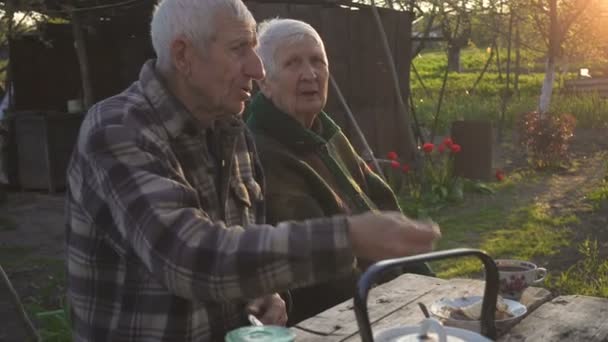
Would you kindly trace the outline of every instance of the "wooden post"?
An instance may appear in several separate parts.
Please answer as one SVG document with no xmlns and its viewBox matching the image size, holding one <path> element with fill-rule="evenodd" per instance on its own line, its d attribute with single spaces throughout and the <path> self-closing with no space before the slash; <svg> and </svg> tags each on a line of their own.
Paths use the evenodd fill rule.
<svg viewBox="0 0 608 342">
<path fill-rule="evenodd" d="M 13 79 L 12 64 L 10 56 L 11 40 L 13 37 L 13 24 L 15 8 L 15 0 L 11 0 L 6 2 L 5 14 L 8 19 L 7 36 L 7 44 L 9 51 L 9 56 L 6 70 L 5 83 L 6 93 L 8 96 L 8 110 L 14 110 L 14 95 L 12 83 Z"/>
<path fill-rule="evenodd" d="M 72 20 L 72 26 L 76 52 L 80 68 L 82 87 L 83 92 L 84 110 L 88 109 L 92 105 L 93 99 L 93 91 L 91 81 L 88 57 L 86 47 L 86 41 L 82 23 L 82 19 L 81 14 L 76 11 L 73 11 L 71 16 Z"/>
</svg>

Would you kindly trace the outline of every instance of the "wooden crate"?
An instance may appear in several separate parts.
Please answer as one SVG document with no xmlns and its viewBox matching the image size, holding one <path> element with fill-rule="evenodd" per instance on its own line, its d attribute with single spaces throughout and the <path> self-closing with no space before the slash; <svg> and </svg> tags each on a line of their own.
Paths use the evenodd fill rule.
<svg viewBox="0 0 608 342">
<path fill-rule="evenodd" d="M 66 170 L 73 149 L 75 145 L 79 129 L 83 118 L 83 114 L 72 114 L 52 112 L 41 112 L 30 111 L 15 113 L 15 139 L 17 147 L 18 172 L 19 184 L 23 189 L 41 190 L 46 189 L 50 192 L 55 192 L 64 189 L 66 184 Z"/>
</svg>

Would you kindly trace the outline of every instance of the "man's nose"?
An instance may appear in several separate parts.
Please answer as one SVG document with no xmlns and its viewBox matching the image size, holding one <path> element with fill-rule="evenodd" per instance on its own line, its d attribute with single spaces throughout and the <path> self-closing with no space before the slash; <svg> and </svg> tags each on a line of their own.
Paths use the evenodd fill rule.
<svg viewBox="0 0 608 342">
<path fill-rule="evenodd" d="M 256 52 L 252 52 L 249 56 L 245 64 L 245 72 L 246 76 L 251 78 L 255 80 L 262 80 L 265 76 L 265 71 L 262 62 Z"/>
</svg>

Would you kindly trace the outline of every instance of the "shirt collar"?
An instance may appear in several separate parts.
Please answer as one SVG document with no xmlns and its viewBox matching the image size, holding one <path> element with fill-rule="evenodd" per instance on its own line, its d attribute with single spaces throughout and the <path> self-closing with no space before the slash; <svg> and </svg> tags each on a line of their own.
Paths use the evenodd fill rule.
<svg viewBox="0 0 608 342">
<path fill-rule="evenodd" d="M 260 91 L 253 99 L 248 109 L 249 113 L 247 124 L 254 130 L 261 130 L 286 145 L 299 149 L 306 149 L 318 147 L 320 145 L 325 145 L 340 129 L 330 117 L 326 113 L 322 111 L 318 114 L 313 123 L 311 129 L 302 126 L 296 119 L 280 110 L 267 98 Z"/>
<path fill-rule="evenodd" d="M 172 93 L 167 87 L 165 82 L 160 74 L 155 67 L 155 60 L 151 59 L 144 64 L 140 72 L 139 79 L 140 84 L 143 91 L 150 104 L 154 109 L 171 137 L 175 138 L 182 134 L 194 135 L 198 134 L 204 130 L 200 123 Z"/>
</svg>

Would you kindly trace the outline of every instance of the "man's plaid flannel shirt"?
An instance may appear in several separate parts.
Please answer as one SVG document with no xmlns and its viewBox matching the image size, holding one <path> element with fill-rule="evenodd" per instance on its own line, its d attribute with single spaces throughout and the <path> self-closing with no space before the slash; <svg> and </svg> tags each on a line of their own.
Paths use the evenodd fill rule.
<svg viewBox="0 0 608 342">
<path fill-rule="evenodd" d="M 139 80 L 123 92 L 92 107 L 82 125 L 77 145 L 69 167 L 66 210 L 67 234 L 68 295 L 74 341 L 222 341 L 226 332 L 245 323 L 243 316 L 245 301 L 267 294 L 328 279 L 352 269 L 354 261 L 345 217 L 282 223 L 275 227 L 263 225 L 263 182 L 252 143 L 239 118 L 224 120 L 210 129 L 202 129 L 194 118 L 167 90 L 154 69 L 154 61 L 148 61 L 142 69 Z"/>
</svg>

